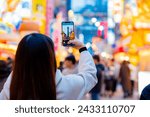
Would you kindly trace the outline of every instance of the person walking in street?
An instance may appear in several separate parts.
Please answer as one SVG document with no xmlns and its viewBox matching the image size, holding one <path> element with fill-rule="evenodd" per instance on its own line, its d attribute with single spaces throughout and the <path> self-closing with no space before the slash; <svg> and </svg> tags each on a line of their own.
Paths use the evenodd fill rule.
<svg viewBox="0 0 150 117">
<path fill-rule="evenodd" d="M 131 96 L 133 96 L 135 87 L 135 83 L 137 82 L 138 72 L 137 67 L 133 65 L 130 63 L 129 62 L 130 73 L 131 71 L 130 75 L 131 87 Z"/>
<path fill-rule="evenodd" d="M 113 85 L 114 81 L 113 83 L 114 79 L 114 68 L 112 60 L 108 60 L 105 67 L 105 96 L 110 98 L 111 97 L 112 97 L 113 93 L 112 89 L 113 91 Z"/>
<path fill-rule="evenodd" d="M 70 43 L 74 44 L 74 48 L 78 49 L 80 53 L 79 66 L 79 72 L 78 74 L 74 74 L 63 76 L 60 71 L 56 69 L 56 60 L 54 50 L 54 45 L 52 41 L 49 37 L 42 34 L 35 33 L 31 33 L 33 34 L 26 35 L 21 41 L 18 46 L 15 58 L 13 70 L 11 74 L 9 76 L 0 94 L 0 99 L 21 100 L 53 100 L 60 99 L 58 100 L 77 99 L 82 99 L 86 93 L 87 93 L 96 85 L 97 81 L 96 72 L 96 68 L 93 60 L 92 57 L 84 45 L 80 42 L 76 40 L 73 40 L 68 43 Z"/>
<path fill-rule="evenodd" d="M 119 77 L 121 81 L 122 86 L 124 94 L 124 98 L 126 98 L 130 96 L 131 96 L 131 88 L 130 75 L 130 70 L 128 64 L 128 62 L 127 61 L 123 61 L 121 65 L 119 76 Z"/>
<path fill-rule="evenodd" d="M 99 55 L 94 55 L 93 57 L 95 65 L 96 65 L 97 73 L 98 82 L 94 88 L 90 91 L 91 95 L 91 99 L 94 100 L 99 100 L 100 99 L 100 95 L 102 86 L 102 81 L 104 69 L 104 67 L 101 63 L 100 65 L 100 59 Z"/>
<path fill-rule="evenodd" d="M 115 71 L 116 73 L 115 69 L 116 71 L 115 67 L 114 63 L 115 65 L 114 61 L 116 60 L 112 59 L 110 61 L 110 67 L 109 65 L 110 72 L 110 74 L 109 72 L 112 82 L 112 87 L 111 92 L 112 90 L 110 97 L 112 97 L 116 91 L 117 85 L 117 76 L 116 78 L 115 74 L 116 76 Z"/>
<path fill-rule="evenodd" d="M 76 62 L 75 56 L 74 55 L 70 55 L 66 57 L 64 63 L 62 73 L 63 75 L 76 74 L 78 73 L 78 66 Z"/>
<path fill-rule="evenodd" d="M 115 68 L 114 72 L 114 76 L 116 81 L 114 82 L 116 82 L 116 86 L 114 88 L 115 92 L 116 91 L 118 83 L 119 75 L 120 70 L 120 66 L 121 66 L 119 61 L 115 61 L 114 64 L 114 68 Z"/>
<path fill-rule="evenodd" d="M 63 66 L 64 62 L 62 61 L 60 61 L 58 69 L 62 72 L 63 70 Z"/>
</svg>

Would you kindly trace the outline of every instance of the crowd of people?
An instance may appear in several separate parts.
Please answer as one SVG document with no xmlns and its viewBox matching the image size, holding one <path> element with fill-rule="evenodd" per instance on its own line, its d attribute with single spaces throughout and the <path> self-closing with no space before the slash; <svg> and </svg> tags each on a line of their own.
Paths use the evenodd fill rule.
<svg viewBox="0 0 150 117">
<path fill-rule="evenodd" d="M 92 100 L 97 100 L 102 98 L 99 97 L 106 97 L 110 98 L 114 96 L 114 95 L 117 90 L 117 86 L 120 85 L 122 86 L 123 96 L 123 98 L 128 98 L 133 96 L 135 88 L 135 83 L 137 80 L 138 68 L 127 61 L 118 62 L 113 59 L 110 59 L 106 60 L 100 59 L 100 56 L 98 55 L 93 55 L 93 59 L 97 70 L 97 74 L 98 82 L 94 88 L 89 92 Z M 77 74 L 78 72 L 78 63 L 75 58 L 75 56 L 71 54 L 65 58 L 64 62 L 61 61 L 60 64 L 59 68 L 62 72 L 63 75 L 73 74 Z"/>
</svg>

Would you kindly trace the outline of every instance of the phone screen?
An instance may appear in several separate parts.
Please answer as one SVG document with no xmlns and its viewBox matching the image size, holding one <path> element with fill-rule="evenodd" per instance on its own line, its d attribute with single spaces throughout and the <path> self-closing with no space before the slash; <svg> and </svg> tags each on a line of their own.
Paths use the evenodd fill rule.
<svg viewBox="0 0 150 117">
<path fill-rule="evenodd" d="M 62 22 L 62 42 L 63 46 L 67 46 L 68 45 L 68 41 L 71 40 L 75 39 L 74 27 L 74 23 L 71 21 L 67 22 Z"/>
</svg>

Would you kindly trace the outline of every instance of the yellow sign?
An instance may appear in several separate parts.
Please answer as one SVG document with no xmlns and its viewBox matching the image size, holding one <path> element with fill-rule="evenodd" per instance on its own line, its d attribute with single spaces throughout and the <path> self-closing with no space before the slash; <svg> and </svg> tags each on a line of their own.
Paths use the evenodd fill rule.
<svg viewBox="0 0 150 117">
<path fill-rule="evenodd" d="M 40 33 L 41 33 L 45 34 L 46 24 L 46 1 L 48 0 L 32 0 L 32 12 L 33 10 L 34 19 L 40 23 Z"/>
<path fill-rule="evenodd" d="M 45 16 L 46 14 L 46 1 L 48 0 L 32 0 L 32 7 L 33 13 L 37 13 L 41 14 Z"/>
</svg>

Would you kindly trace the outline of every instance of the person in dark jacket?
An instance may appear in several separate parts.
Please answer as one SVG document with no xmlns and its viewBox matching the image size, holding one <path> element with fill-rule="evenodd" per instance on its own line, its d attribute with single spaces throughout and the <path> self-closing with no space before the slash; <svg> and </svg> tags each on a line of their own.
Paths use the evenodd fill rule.
<svg viewBox="0 0 150 117">
<path fill-rule="evenodd" d="M 128 64 L 128 62 L 127 61 L 123 61 L 121 65 L 119 76 L 121 80 L 121 82 L 123 89 L 124 94 L 124 98 L 130 97 L 131 95 L 131 88 L 130 75 L 130 70 Z"/>
<path fill-rule="evenodd" d="M 100 95 L 102 84 L 102 79 L 103 75 L 104 67 L 101 63 L 100 65 L 100 57 L 98 55 L 94 55 L 93 57 L 95 65 L 96 65 L 97 73 L 98 82 L 94 88 L 92 89 L 90 93 L 91 93 L 91 99 L 94 100 L 99 100 L 100 99 Z"/>
<path fill-rule="evenodd" d="M 150 100 L 150 84 L 148 85 L 144 88 L 140 97 L 140 100 Z"/>
</svg>

